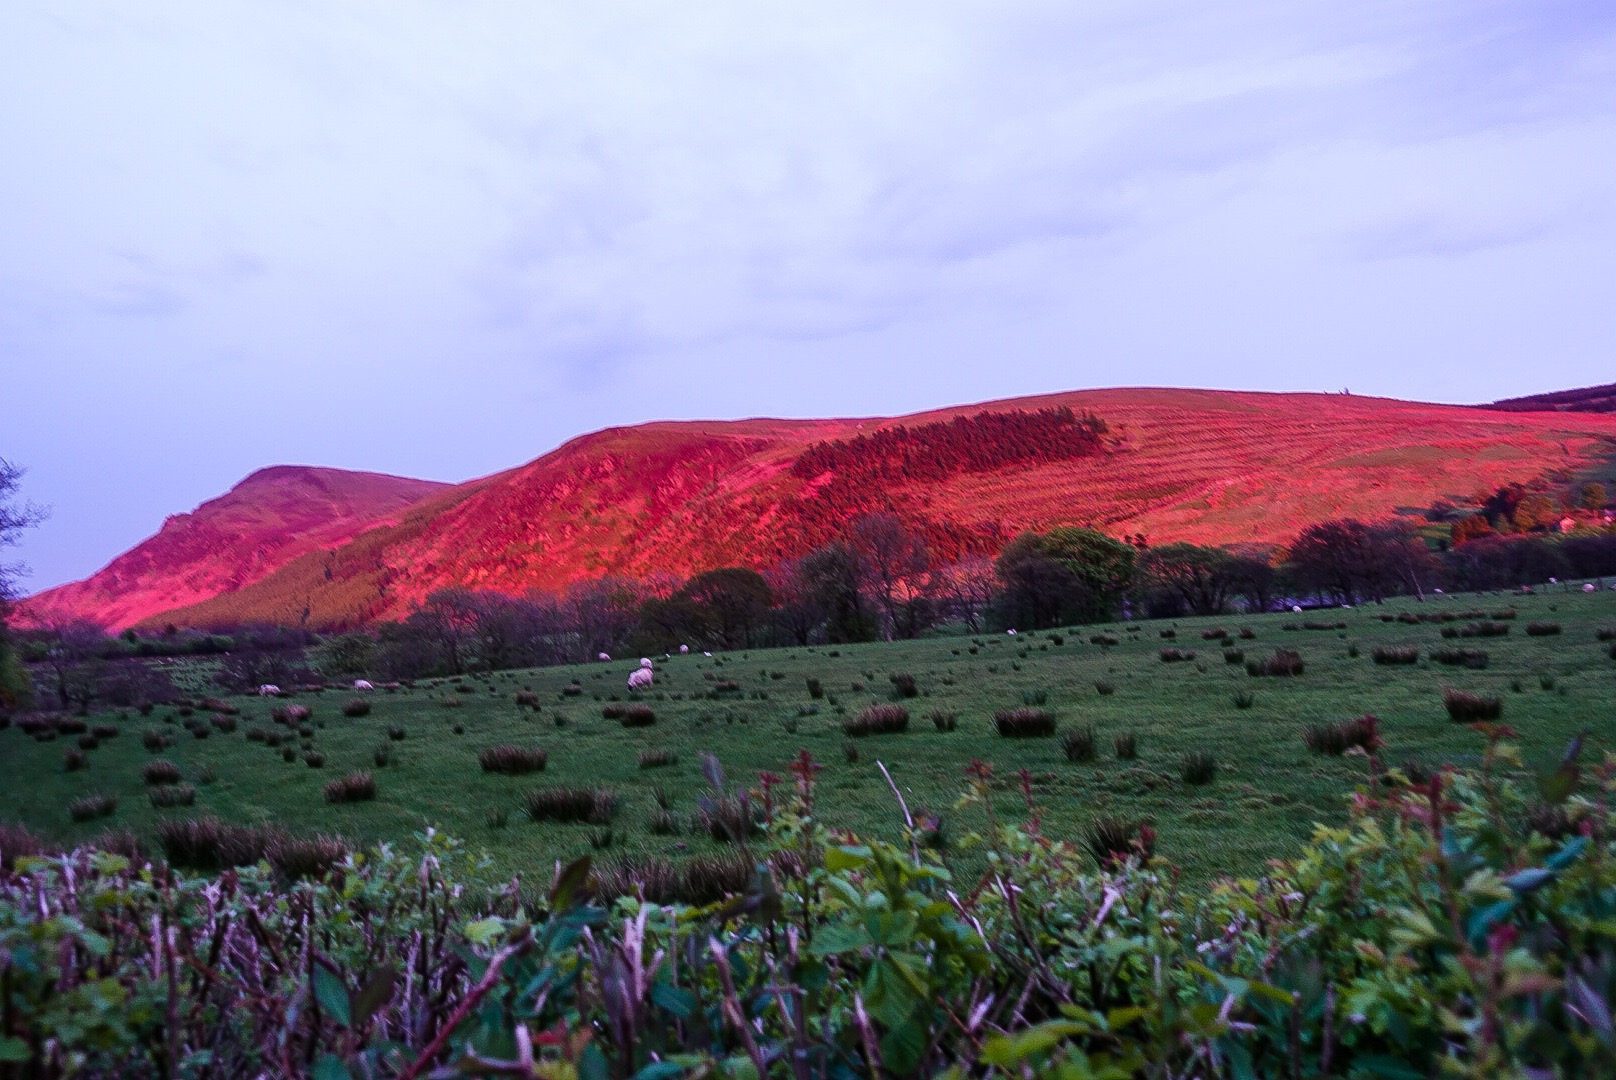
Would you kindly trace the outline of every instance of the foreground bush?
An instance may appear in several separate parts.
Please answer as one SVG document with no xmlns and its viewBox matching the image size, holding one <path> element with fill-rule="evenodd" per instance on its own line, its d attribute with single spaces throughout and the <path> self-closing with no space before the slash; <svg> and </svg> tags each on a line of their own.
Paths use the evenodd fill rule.
<svg viewBox="0 0 1616 1080">
<path fill-rule="evenodd" d="M 164 823 L 170 865 L 149 867 L 110 851 L 55 854 L 21 829 L 0 827 L 0 954 L 6 958 L 5 1066 L 26 1077 L 312 1076 L 791 1077 L 991 1077 L 1592 1077 L 1616 1075 L 1616 861 L 1610 857 L 1616 764 L 1583 763 L 1575 743 L 1558 766 L 1517 782 L 1518 751 L 1485 730 L 1477 769 L 1388 771 L 1366 750 L 1367 778 L 1339 828 L 1318 827 L 1297 858 L 1272 863 L 1264 876 L 1189 890 L 1153 851 L 1168 842 L 1144 822 L 1099 818 L 1080 845 L 1043 834 L 1031 775 L 1010 781 L 1026 803 L 1024 821 L 1004 817 L 1003 781 L 973 762 L 957 812 L 972 817 L 957 847 L 980 853 L 959 877 L 921 835 L 935 820 L 918 813 L 900 843 L 830 834 L 816 822 L 816 763 L 801 755 L 790 782 L 761 778 L 766 835 L 678 867 L 647 858 L 593 869 L 587 858 L 560 869 L 544 893 L 487 878 L 482 863 L 439 834 L 349 857 L 340 842 L 210 821 Z M 215 879 L 189 877 L 173 864 L 231 868 Z M 717 799 L 740 798 L 710 769 Z"/>
</svg>

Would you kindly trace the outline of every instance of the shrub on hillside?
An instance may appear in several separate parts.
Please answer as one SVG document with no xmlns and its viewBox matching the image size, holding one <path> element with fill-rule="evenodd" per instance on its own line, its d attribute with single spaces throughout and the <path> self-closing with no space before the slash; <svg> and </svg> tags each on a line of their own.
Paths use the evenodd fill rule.
<svg viewBox="0 0 1616 1080">
<path fill-rule="evenodd" d="M 544 749 L 533 747 L 524 747 L 512 744 L 499 744 L 481 750 L 478 758 L 482 771 L 510 775 L 523 775 L 542 771 L 547 767 L 548 755 Z"/>
<path fill-rule="evenodd" d="M 1256 677 L 1288 677 L 1300 675 L 1304 670 L 1304 663 L 1297 651 L 1277 647 L 1272 656 L 1259 660 L 1248 660 L 1246 664 L 1248 675 Z"/>
<path fill-rule="evenodd" d="M 1061 734 L 1060 741 L 1061 750 L 1067 761 L 1074 763 L 1085 763 L 1093 761 L 1098 754 L 1095 732 L 1092 725 L 1084 725 L 1066 731 Z"/>
<path fill-rule="evenodd" d="M 905 707 L 894 704 L 872 704 L 844 721 L 842 726 L 845 734 L 852 737 L 861 737 L 871 735 L 901 733 L 907 730 L 910 715 Z"/>
<path fill-rule="evenodd" d="M 530 819 L 536 822 L 565 822 L 603 825 L 611 822 L 618 808 L 619 798 L 610 788 L 570 787 L 536 788 L 524 794 L 521 805 Z"/>
<path fill-rule="evenodd" d="M 371 710 L 370 702 L 361 698 L 354 698 L 345 703 L 342 708 L 342 712 L 345 717 L 356 718 L 368 715 Z"/>
<path fill-rule="evenodd" d="M 323 795 L 327 803 L 342 804 L 372 800 L 376 797 L 377 787 L 373 774 L 367 771 L 356 771 L 330 781 L 323 786 Z"/>
<path fill-rule="evenodd" d="M 1504 704 L 1501 698 L 1448 688 L 1444 690 L 1443 697 L 1444 706 L 1451 720 L 1462 723 L 1486 722 L 1500 720 Z"/>
<path fill-rule="evenodd" d="M 1418 662 L 1420 649 L 1416 646 L 1401 646 L 1395 647 L 1383 646 L 1374 648 L 1372 652 L 1372 657 L 1375 664 L 1385 666 L 1412 665 Z"/>
<path fill-rule="evenodd" d="M 1055 735 L 1056 725 L 1053 715 L 1045 709 L 1026 707 L 997 710 L 994 719 L 997 732 L 1001 737 L 1013 738 L 1046 737 Z"/>
</svg>

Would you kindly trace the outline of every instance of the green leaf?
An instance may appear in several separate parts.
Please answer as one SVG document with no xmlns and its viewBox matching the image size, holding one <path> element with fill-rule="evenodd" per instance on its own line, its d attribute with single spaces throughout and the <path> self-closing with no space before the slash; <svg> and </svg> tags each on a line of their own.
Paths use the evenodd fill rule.
<svg viewBox="0 0 1616 1080">
<path fill-rule="evenodd" d="M 314 1080 L 352 1080 L 352 1075 L 346 1064 L 340 1058 L 330 1054 L 325 1054 L 315 1061 L 311 1074 Z"/>
<path fill-rule="evenodd" d="M 1505 886 L 1517 893 L 1525 893 L 1533 891 L 1547 883 L 1555 876 L 1554 871 L 1543 868 L 1528 868 L 1512 875 L 1504 880 Z"/>
<path fill-rule="evenodd" d="M 478 946 L 487 947 L 503 935 L 507 925 L 504 920 L 497 917 L 488 917 L 470 924 L 466 927 L 465 932 L 468 939 Z"/>
<path fill-rule="evenodd" d="M 653 1002 L 676 1017 L 683 1019 L 689 1016 L 695 1011 L 698 1001 L 693 991 L 664 982 L 656 982 L 651 985 L 648 995 Z"/>
<path fill-rule="evenodd" d="M 377 1009 L 391 999 L 398 976 L 397 971 L 389 965 L 372 977 L 352 998 L 353 1027 L 362 1028 L 367 1024 Z"/>
<path fill-rule="evenodd" d="M 19 1063 L 28 1061 L 30 1057 L 30 1051 L 28 1046 L 22 1039 L 14 1037 L 0 1038 L 0 1062 L 10 1062 Z"/>
<path fill-rule="evenodd" d="M 825 850 L 823 860 L 826 869 L 832 872 L 863 868 L 871 863 L 871 851 L 869 847 L 860 845 L 851 846 L 833 846 Z"/>
<path fill-rule="evenodd" d="M 683 1075 L 687 1070 L 687 1066 L 671 1061 L 663 1061 L 649 1064 L 634 1074 L 632 1080 L 672 1080 Z"/>
<path fill-rule="evenodd" d="M 810 952 L 816 956 L 831 956 L 867 947 L 873 944 L 868 930 L 863 925 L 849 924 L 831 924 L 819 930 L 815 935 Z"/>
<path fill-rule="evenodd" d="M 314 996 L 320 1007 L 337 1022 L 346 1027 L 351 1027 L 351 1012 L 348 991 L 339 977 L 333 972 L 322 964 L 315 964 L 313 972 L 313 990 Z"/>
<path fill-rule="evenodd" d="M 608 1063 L 604 1055 L 597 1045 L 591 1043 L 583 1049 L 578 1062 L 578 1080 L 609 1080 L 610 1072 Z"/>
<path fill-rule="evenodd" d="M 1589 844 L 1589 839 L 1585 836 L 1577 836 L 1568 841 L 1561 849 L 1545 861 L 1545 866 L 1550 870 L 1557 872 L 1564 869 L 1581 856 Z"/>
<path fill-rule="evenodd" d="M 889 1072 L 901 1076 L 908 1075 L 914 1072 L 925 1049 L 928 1026 L 917 1016 L 892 1028 L 879 1040 L 883 1063 Z"/>
<path fill-rule="evenodd" d="M 110 876 L 121 873 L 129 867 L 130 861 L 127 857 L 103 852 L 96 852 L 90 859 L 91 866 L 99 873 Z"/>
<path fill-rule="evenodd" d="M 1473 946 L 1479 948 L 1483 945 L 1492 926 L 1505 917 L 1513 910 L 1514 901 L 1502 901 L 1474 911 L 1467 922 L 1466 931 Z"/>
<path fill-rule="evenodd" d="M 1405 1063 L 1390 1057 L 1375 1055 L 1356 1058 L 1353 1063 L 1355 1067 L 1376 1076 L 1392 1080 L 1423 1080 L 1425 1073 L 1414 1069 Z"/>
<path fill-rule="evenodd" d="M 889 948 L 902 948 L 912 943 L 918 920 L 912 912 L 905 911 L 895 912 L 880 911 L 867 915 L 865 922 L 870 937 L 876 944 Z"/>
<path fill-rule="evenodd" d="M 550 904 L 553 911 L 572 907 L 574 896 L 578 894 L 588 879 L 592 865 L 591 856 L 585 855 L 570 863 L 558 874 L 549 896 Z"/>
</svg>

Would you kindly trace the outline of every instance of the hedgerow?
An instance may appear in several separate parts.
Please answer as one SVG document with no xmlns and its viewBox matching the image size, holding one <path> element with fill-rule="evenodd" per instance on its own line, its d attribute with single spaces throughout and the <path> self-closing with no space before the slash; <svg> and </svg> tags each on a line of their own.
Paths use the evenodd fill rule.
<svg viewBox="0 0 1616 1080">
<path fill-rule="evenodd" d="M 1015 777 L 1026 815 L 1003 817 L 1003 779 L 973 762 L 956 813 L 971 816 L 958 840 L 939 850 L 925 841 L 937 818 L 899 806 L 909 826 L 898 843 L 828 832 L 815 812 L 817 763 L 800 753 L 788 779 L 764 774 L 755 793 L 728 789 L 714 762 L 705 770 L 719 800 L 750 798 L 767 821 L 761 836 L 736 835 L 736 855 L 687 892 L 660 863 L 616 863 L 596 874 L 587 857 L 560 869 L 544 896 L 490 878 L 485 862 L 442 834 L 350 855 L 337 840 L 311 840 L 295 866 L 280 853 L 295 841 L 254 836 L 215 878 L 89 848 L 56 855 L 18 828 L 0 832 L 0 951 L 8 994 L 0 1055 L 30 1077 L 547 1075 L 588 1077 L 995 1076 L 1097 1077 L 1599 1076 L 1616 1074 L 1616 864 L 1610 842 L 1616 762 L 1581 763 L 1579 738 L 1555 768 L 1529 772 L 1502 726 L 1479 725 L 1480 765 L 1433 772 L 1385 768 L 1378 735 L 1362 745 L 1366 777 L 1341 828 L 1319 827 L 1297 858 L 1272 863 L 1267 874 L 1191 891 L 1154 851 L 1153 825 L 1101 816 L 1077 842 L 1045 834 L 1031 774 Z M 987 868 L 956 879 L 950 864 L 956 849 Z M 702 907 L 660 903 L 698 893 Z"/>
</svg>

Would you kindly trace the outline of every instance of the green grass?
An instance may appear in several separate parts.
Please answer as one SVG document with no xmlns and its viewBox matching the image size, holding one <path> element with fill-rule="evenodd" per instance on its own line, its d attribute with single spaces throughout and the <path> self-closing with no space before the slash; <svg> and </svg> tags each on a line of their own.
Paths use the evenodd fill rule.
<svg viewBox="0 0 1616 1080">
<path fill-rule="evenodd" d="M 1018 770 L 1028 769 L 1047 833 L 1079 843 L 1097 818 L 1149 819 L 1158 831 L 1157 850 L 1195 878 L 1259 872 L 1267 858 L 1292 854 L 1315 822 L 1342 822 L 1344 797 L 1364 775 L 1363 759 L 1310 754 L 1300 735 L 1304 727 L 1377 714 L 1389 763 L 1476 759 L 1480 737 L 1448 719 L 1441 695 L 1446 686 L 1504 698 L 1504 716 L 1531 760 L 1549 761 L 1578 729 L 1589 728 L 1592 754 L 1613 748 L 1602 722 L 1616 682 L 1616 665 L 1595 630 L 1616 623 L 1616 593 L 1553 592 L 1532 597 L 1459 595 L 1327 613 L 1347 630 L 1283 630 L 1311 617 L 1283 614 L 1145 623 L 1139 634 L 1118 625 L 1067 630 L 1059 647 L 1048 633 L 937 638 L 918 642 L 782 649 L 658 661 L 656 686 L 640 698 L 655 710 L 655 725 L 633 729 L 600 714 L 613 695 L 627 703 L 626 679 L 637 660 L 469 677 L 476 693 L 457 693 L 446 680 L 373 696 L 368 717 L 344 717 L 349 690 L 296 698 L 314 709 L 312 744 L 327 760 L 318 770 L 244 736 L 269 725 L 270 703 L 242 696 L 239 729 L 198 740 L 163 715 L 97 714 L 122 730 L 89 752 L 89 768 L 64 772 L 65 738 L 38 744 L 13 726 L 0 732 L 0 754 L 9 772 L 0 814 L 65 841 L 88 838 L 107 826 L 127 826 L 150 838 L 161 818 L 199 815 L 375 841 L 435 826 L 485 848 L 504 872 L 543 873 L 554 861 L 590 852 L 590 827 L 532 823 L 520 811 L 522 794 L 536 785 L 602 785 L 623 797 L 613 826 L 615 850 L 675 858 L 720 848 L 693 826 L 703 794 L 702 755 L 716 752 L 732 783 L 753 783 L 762 769 L 781 774 L 800 748 L 822 763 L 819 809 L 827 823 L 896 837 L 901 816 L 876 762 L 885 763 L 913 811 L 941 813 L 953 837 L 971 827 L 951 810 L 972 759 L 991 761 L 1002 784 L 1000 811 L 1019 814 Z M 1426 651 L 1444 644 L 1438 624 L 1383 623 L 1382 613 L 1505 609 L 1520 611 L 1508 636 L 1488 639 L 1485 671 L 1434 665 Z M 1250 627 L 1257 638 L 1239 643 L 1252 658 L 1285 646 L 1300 651 L 1306 672 L 1294 678 L 1252 678 L 1208 648 L 1192 663 L 1162 664 L 1158 631 L 1171 626 L 1199 648 L 1201 629 Z M 1040 695 L 1064 731 L 1092 724 L 1099 753 L 1092 762 L 1067 762 L 1059 738 L 1005 739 L 994 734 L 993 714 Z M 907 732 L 860 738 L 858 762 L 844 758 L 842 721 L 870 704 L 895 700 L 893 672 L 913 674 L 918 692 Z M 197 792 L 194 808 L 153 809 L 139 770 L 158 756 L 176 763 Z M 526 777 L 484 772 L 478 753 L 505 742 L 548 751 L 546 771 Z M 375 800 L 334 806 L 321 793 L 330 780 L 360 769 L 375 773 Z M 1216 754 L 1217 778 L 1206 786 L 1187 787 L 1178 773 L 1183 756 L 1201 749 Z M 113 816 L 74 823 L 68 804 L 95 791 L 120 799 Z M 649 829 L 657 786 L 666 790 L 681 833 L 657 836 Z M 1418 665 L 1381 667 L 1371 658 L 1375 646 L 1420 646 Z M 172 746 L 155 755 L 142 749 L 140 733 L 153 727 L 176 735 Z M 1113 737 L 1129 731 L 1137 736 L 1138 760 L 1117 761 Z M 1528 638 L 1524 625 L 1533 619 L 1564 624 L 1559 636 Z M 641 753 L 673 750 L 675 764 L 643 771 Z M 941 731 L 923 717 L 938 709 L 957 715 L 957 730 Z M 540 697 L 539 712 L 516 705 L 515 694 L 530 687 Z M 391 763 L 377 768 L 372 757 L 379 742 L 391 746 Z M 711 700 L 705 695 L 720 678 L 740 686 Z M 1238 690 L 1255 694 L 1251 708 L 1235 707 Z M 1115 647 L 1090 644 L 1102 632 L 1118 639 Z M 408 738 L 388 743 L 387 730 L 405 727 Z M 566 698 L 561 689 L 577 680 L 585 692 Z M 823 699 L 809 696 L 810 678 L 823 684 Z M 1109 696 L 1095 693 L 1097 680 L 1116 687 Z M 506 828 L 487 824 L 504 809 Z"/>
</svg>

